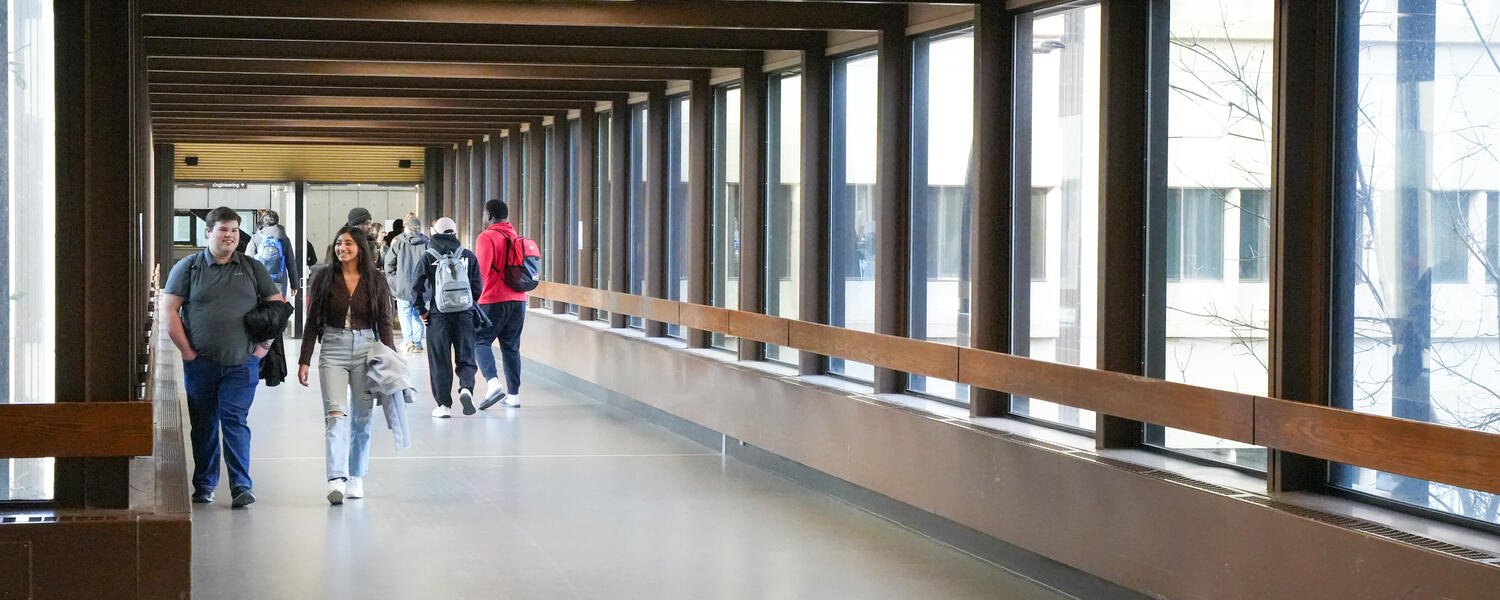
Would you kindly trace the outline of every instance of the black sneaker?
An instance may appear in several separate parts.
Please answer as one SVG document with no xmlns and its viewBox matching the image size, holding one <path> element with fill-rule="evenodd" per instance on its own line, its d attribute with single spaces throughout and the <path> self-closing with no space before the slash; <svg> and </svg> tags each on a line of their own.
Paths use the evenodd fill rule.
<svg viewBox="0 0 1500 600">
<path fill-rule="evenodd" d="M 241 487 L 233 490 L 231 508 L 241 508 L 249 505 L 255 502 L 256 498 L 252 491 L 249 487 Z"/>
<path fill-rule="evenodd" d="M 479 410 L 485 410 L 507 398 L 506 394 L 502 392 L 486 398 L 479 406 Z"/>
<path fill-rule="evenodd" d="M 191 501 L 194 503 L 212 503 L 214 499 L 214 492 L 210 490 L 199 489 L 194 491 L 191 496 Z"/>
<path fill-rule="evenodd" d="M 472 392 L 466 388 L 460 390 L 458 398 L 463 408 L 463 415 L 472 415 L 476 412 L 475 407 L 472 401 Z"/>
</svg>

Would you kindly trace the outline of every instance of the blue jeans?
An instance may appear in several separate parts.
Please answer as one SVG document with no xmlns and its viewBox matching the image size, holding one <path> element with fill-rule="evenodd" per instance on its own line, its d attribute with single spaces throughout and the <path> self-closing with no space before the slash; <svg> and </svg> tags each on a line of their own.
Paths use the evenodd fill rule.
<svg viewBox="0 0 1500 600">
<path fill-rule="evenodd" d="M 324 408 L 325 428 L 325 464 L 327 478 L 364 477 L 368 472 L 370 437 L 374 400 L 368 392 L 369 381 L 366 375 L 367 356 L 372 345 L 376 343 L 374 333 L 371 329 L 356 330 L 325 327 L 322 334 L 318 370 Z"/>
<path fill-rule="evenodd" d="M 397 314 L 400 321 L 401 328 L 406 341 L 422 348 L 425 332 L 425 326 L 420 317 L 420 313 L 414 303 L 397 299 Z"/>
<path fill-rule="evenodd" d="M 220 474 L 221 436 L 222 429 L 222 453 L 227 464 L 232 489 L 253 487 L 253 483 L 248 473 L 251 437 L 247 421 L 260 373 L 260 358 L 252 357 L 242 365 L 226 366 L 200 354 L 195 360 L 183 362 L 184 380 L 187 394 L 194 464 L 192 483 L 195 490 L 211 491 L 216 488 Z"/>
<path fill-rule="evenodd" d="M 486 379 L 497 378 L 499 374 L 492 345 L 497 339 L 500 343 L 508 395 L 519 395 L 521 360 L 519 346 L 526 309 L 526 301 L 507 301 L 498 303 L 482 304 L 478 308 L 483 311 L 491 322 L 489 327 L 481 328 L 476 335 L 476 361 L 481 372 Z"/>
</svg>

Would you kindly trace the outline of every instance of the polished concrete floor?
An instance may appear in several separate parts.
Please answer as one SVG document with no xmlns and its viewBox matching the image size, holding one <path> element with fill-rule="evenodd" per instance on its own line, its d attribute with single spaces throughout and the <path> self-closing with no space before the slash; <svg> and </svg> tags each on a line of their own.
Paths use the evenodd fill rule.
<svg viewBox="0 0 1500 600">
<path fill-rule="evenodd" d="M 722 455 L 626 413 L 535 377 L 524 381 L 522 409 L 496 407 L 472 417 L 429 418 L 430 401 L 411 410 L 413 447 L 397 453 L 383 419 L 377 415 L 367 497 L 331 507 L 325 499 L 322 416 L 316 374 L 309 389 L 290 381 L 275 388 L 260 387 L 251 414 L 253 441 L 251 472 L 259 502 L 244 510 L 231 510 L 225 484 L 214 504 L 193 506 L 193 591 L 199 599 L 651 598 L 932 598 L 1064 598 L 1061 594 L 820 493 Z M 425 368 L 414 372 L 425 388 Z"/>
</svg>

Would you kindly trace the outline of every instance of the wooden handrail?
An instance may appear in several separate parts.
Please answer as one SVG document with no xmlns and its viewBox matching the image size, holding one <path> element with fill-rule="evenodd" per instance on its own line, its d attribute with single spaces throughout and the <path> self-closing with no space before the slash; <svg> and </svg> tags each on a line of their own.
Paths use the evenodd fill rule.
<svg viewBox="0 0 1500 600">
<path fill-rule="evenodd" d="M 1002 353 L 835 327 L 787 318 L 543 281 L 532 294 L 541 298 L 661 321 L 897 370 L 947 379 L 975 386 L 1236 441 L 1492 493 L 1500 493 L 1500 434 L 1362 413 L 1051 362 Z"/>
<path fill-rule="evenodd" d="M 153 405 L 147 402 L 65 402 L 53 404 L 0 404 L 0 457 L 8 458 L 75 457 L 116 457 L 149 456 L 153 451 Z"/>
</svg>

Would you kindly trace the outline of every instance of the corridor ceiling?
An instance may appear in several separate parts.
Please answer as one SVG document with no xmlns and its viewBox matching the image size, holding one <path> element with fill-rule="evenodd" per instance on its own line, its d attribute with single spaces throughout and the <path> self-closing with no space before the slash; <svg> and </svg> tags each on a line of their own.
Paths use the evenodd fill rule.
<svg viewBox="0 0 1500 600">
<path fill-rule="evenodd" d="M 306 143 L 417 146 L 460 144 L 488 135 L 497 135 L 638 93 L 663 91 L 684 81 L 704 80 L 759 67 L 767 52 L 825 51 L 834 37 L 904 30 L 911 13 L 940 14 L 971 10 L 971 4 L 816 2 L 741 0 L 579 2 L 352 0 L 237 0 L 140 0 L 153 135 L 156 142 Z"/>
</svg>

